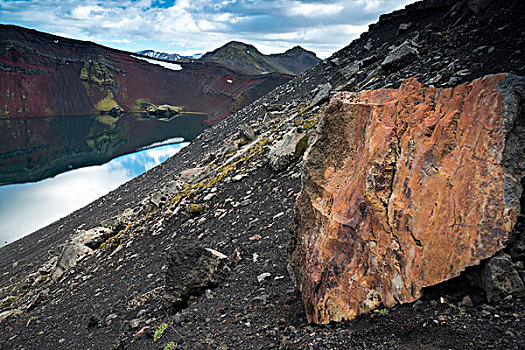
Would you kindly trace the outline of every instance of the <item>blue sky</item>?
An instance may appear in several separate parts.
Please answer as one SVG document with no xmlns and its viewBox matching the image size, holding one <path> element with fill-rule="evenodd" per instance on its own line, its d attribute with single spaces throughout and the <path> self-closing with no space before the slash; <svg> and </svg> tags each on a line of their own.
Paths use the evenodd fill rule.
<svg viewBox="0 0 525 350">
<path fill-rule="evenodd" d="M 223 0 L 216 1 L 206 0 L 112 0 L 99 2 L 86 0 L 0 0 L 0 24 L 14 24 L 72 38 L 92 41 L 112 47 L 133 51 L 147 49 L 184 54 L 201 53 L 212 50 L 232 40 L 237 40 L 252 44 L 265 54 L 281 52 L 296 45 L 300 45 L 315 52 L 322 57 L 326 57 L 349 43 L 367 29 L 368 24 L 376 22 L 380 14 L 402 8 L 415 0 Z"/>
</svg>

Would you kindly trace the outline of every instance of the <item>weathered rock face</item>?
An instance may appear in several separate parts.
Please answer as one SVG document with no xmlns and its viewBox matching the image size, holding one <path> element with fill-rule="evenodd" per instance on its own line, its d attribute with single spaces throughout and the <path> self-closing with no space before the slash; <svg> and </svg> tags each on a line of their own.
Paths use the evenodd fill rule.
<svg viewBox="0 0 525 350">
<path fill-rule="evenodd" d="M 518 130 L 523 122 L 516 91 L 523 91 L 523 79 L 499 74 L 447 89 L 424 87 L 414 79 L 407 79 L 400 88 L 337 94 L 332 100 L 325 114 L 316 139 L 305 156 L 303 188 L 297 200 L 296 213 L 297 226 L 290 270 L 302 293 L 309 320 L 318 323 L 351 319 L 382 304 L 386 306 L 413 301 L 420 297 L 422 288 L 433 285 L 456 276 L 468 266 L 475 265 L 499 251 L 507 244 L 520 211 L 521 181 L 523 174 L 523 138 Z"/>
</svg>

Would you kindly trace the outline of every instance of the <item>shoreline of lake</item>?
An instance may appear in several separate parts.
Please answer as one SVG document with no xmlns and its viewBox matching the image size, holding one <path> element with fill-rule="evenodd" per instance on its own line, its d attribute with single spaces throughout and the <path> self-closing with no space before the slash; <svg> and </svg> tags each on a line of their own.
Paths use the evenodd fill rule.
<svg viewBox="0 0 525 350">
<path fill-rule="evenodd" d="M 122 155 L 131 153 L 153 144 L 175 137 L 181 137 L 188 141 L 192 140 L 208 127 L 205 115 L 197 113 L 181 113 L 171 118 L 158 118 L 136 113 L 128 113 L 118 117 L 104 115 L 28 118 L 0 118 L 0 138 L 2 142 L 0 149 L 0 186 L 10 184 L 40 181 L 70 170 L 92 165 L 100 165 Z"/>
<path fill-rule="evenodd" d="M 140 175 L 163 162 L 189 144 L 181 138 L 172 138 L 165 141 L 177 141 L 176 143 L 162 144 L 165 142 L 158 142 L 136 152 L 117 157 L 101 165 L 94 165 L 71 170 L 36 182 L 0 186 L 0 196 L 2 200 L 0 204 L 0 247 L 8 244 L 52 223 L 66 216 L 114 190 L 124 183 Z"/>
</svg>

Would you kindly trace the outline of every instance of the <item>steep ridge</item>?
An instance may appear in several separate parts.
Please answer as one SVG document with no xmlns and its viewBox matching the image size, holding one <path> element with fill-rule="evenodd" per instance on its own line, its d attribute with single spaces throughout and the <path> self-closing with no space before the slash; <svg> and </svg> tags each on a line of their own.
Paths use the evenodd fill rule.
<svg viewBox="0 0 525 350">
<path fill-rule="evenodd" d="M 258 73 L 279 72 L 289 74 L 298 75 L 321 61 L 314 53 L 297 46 L 280 54 L 275 54 L 265 55 L 258 51 L 254 46 L 240 42 L 232 41 L 215 50 L 204 54 L 199 60 L 205 62 L 215 62 L 223 64 L 252 73 Z"/>
<path fill-rule="evenodd" d="M 398 89 L 404 79 L 416 77 L 421 84 L 447 89 L 495 73 L 525 74 L 522 57 L 524 4 L 520 1 L 460 1 L 432 0 L 410 5 L 405 9 L 384 17 L 365 34 L 328 59 L 201 134 L 188 148 L 158 167 L 86 207 L 44 229 L 0 249 L 0 293 L 1 345 L 6 349 L 48 347 L 68 349 L 74 347 L 148 349 L 172 345 L 182 349 L 210 348 L 233 349 L 267 348 L 482 349 L 488 348 L 523 349 L 525 304 L 517 294 L 487 303 L 483 290 L 463 286 L 465 279 L 424 290 L 424 297 L 412 305 L 403 305 L 360 316 L 357 320 L 324 326 L 308 325 L 302 297 L 287 274 L 289 229 L 293 227 L 295 199 L 301 188 L 302 154 L 317 134 L 316 127 L 323 118 L 333 90 Z M 514 270 L 523 268 L 523 235 L 516 234 L 501 260 Z M 523 232 L 523 212 L 515 225 L 515 233 Z M 182 286 L 173 278 L 175 270 L 184 274 Z"/>
<path fill-rule="evenodd" d="M 277 73 L 265 75 L 248 75 L 218 64 L 194 63 L 171 64 L 168 70 L 161 61 L 151 64 L 129 53 L 104 47 L 96 44 L 59 37 L 16 26 L 2 25 L 0 29 L 0 77 L 1 81 L 0 94 L 1 117 L 61 116 L 143 111 L 147 104 L 161 105 L 166 104 L 180 107 L 189 112 L 208 113 L 211 124 L 238 110 L 291 77 Z"/>
</svg>

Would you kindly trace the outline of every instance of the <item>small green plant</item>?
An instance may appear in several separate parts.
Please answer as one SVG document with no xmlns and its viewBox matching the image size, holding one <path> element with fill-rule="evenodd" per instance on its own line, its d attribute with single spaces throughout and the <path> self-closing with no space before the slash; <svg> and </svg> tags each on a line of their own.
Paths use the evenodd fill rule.
<svg viewBox="0 0 525 350">
<path fill-rule="evenodd" d="M 168 325 L 167 323 L 161 323 L 161 324 L 157 326 L 155 331 L 154 334 L 154 341 L 158 341 L 162 336 L 165 330 L 167 329 Z"/>
<path fill-rule="evenodd" d="M 176 343 L 172 341 L 168 343 L 167 343 L 164 348 L 164 350 L 173 350 L 177 348 L 177 344 L 174 344 Z"/>
<path fill-rule="evenodd" d="M 384 316 L 388 314 L 388 310 L 386 309 L 375 309 L 373 312 L 376 314 L 378 314 L 382 316 Z"/>
</svg>

